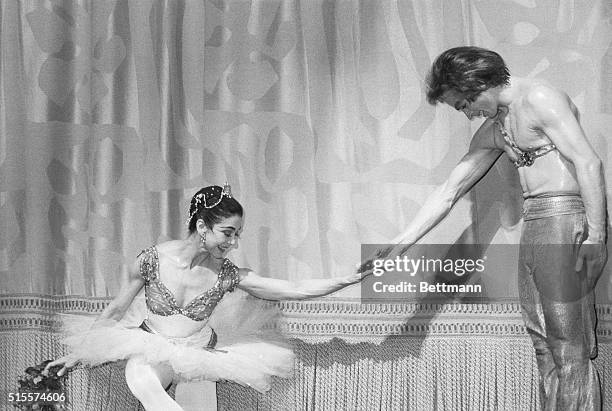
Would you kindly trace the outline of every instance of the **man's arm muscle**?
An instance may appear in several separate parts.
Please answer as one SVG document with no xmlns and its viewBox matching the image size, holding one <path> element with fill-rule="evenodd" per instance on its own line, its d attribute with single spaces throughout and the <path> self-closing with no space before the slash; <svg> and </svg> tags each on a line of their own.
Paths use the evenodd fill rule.
<svg viewBox="0 0 612 411">
<path fill-rule="evenodd" d="M 393 243 L 414 244 L 440 222 L 449 212 L 458 200 L 474 186 L 487 172 L 502 153 L 501 149 L 494 145 L 494 124 L 493 120 L 487 120 L 474 136 L 469 151 L 459 162 L 451 172 L 447 180 L 430 195 L 408 227 L 392 241 Z"/>
</svg>

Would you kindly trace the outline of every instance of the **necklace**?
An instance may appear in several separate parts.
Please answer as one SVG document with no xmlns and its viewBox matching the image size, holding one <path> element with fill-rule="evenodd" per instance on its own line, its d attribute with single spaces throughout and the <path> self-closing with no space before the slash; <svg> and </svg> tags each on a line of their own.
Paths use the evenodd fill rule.
<svg viewBox="0 0 612 411">
<path fill-rule="evenodd" d="M 551 143 L 532 151 L 525 151 L 520 148 L 509 134 L 503 124 L 502 119 L 497 118 L 496 122 L 499 128 L 501 134 L 504 140 L 516 155 L 518 159 L 514 160 L 510 159 L 516 168 L 523 167 L 529 167 L 533 165 L 536 158 L 540 157 L 556 149 L 555 145 Z"/>
</svg>

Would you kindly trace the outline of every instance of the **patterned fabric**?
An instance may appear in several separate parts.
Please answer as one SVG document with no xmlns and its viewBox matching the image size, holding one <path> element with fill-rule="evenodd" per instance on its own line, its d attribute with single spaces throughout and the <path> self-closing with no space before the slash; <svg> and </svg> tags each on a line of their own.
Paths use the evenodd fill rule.
<svg viewBox="0 0 612 411">
<path fill-rule="evenodd" d="M 293 379 L 275 379 L 271 391 L 264 395 L 235 384 L 224 383 L 218 384 L 218 410 L 315 410 L 376 409 L 392 411 L 401 410 L 538 410 L 538 374 L 532 344 L 526 333 L 518 304 L 385 304 L 360 304 L 359 300 L 321 299 L 278 303 L 283 314 L 282 331 L 291 340 L 297 355 Z M 14 384 L 27 365 L 48 358 L 56 358 L 65 354 L 49 322 L 55 312 L 100 313 L 112 299 L 13 294 L 0 297 L 0 356 L 0 367 L 5 376 L 5 393 L 14 390 Z M 106 366 L 73 370 L 68 390 L 72 410 L 137 410 L 125 382 L 122 363 L 114 363 Z M 601 377 L 605 410 L 612 410 L 612 305 L 597 305 L 599 355 L 595 362 Z"/>
<path fill-rule="evenodd" d="M 193 299 L 183 307 L 178 305 L 173 294 L 159 278 L 159 258 L 157 250 L 154 246 L 142 251 L 140 261 L 140 273 L 146 283 L 145 287 L 146 303 L 148 308 L 152 313 L 163 316 L 182 314 L 195 321 L 203 321 L 208 319 L 225 293 L 233 291 L 240 281 L 238 269 L 229 259 L 224 259 L 219 272 L 217 281 L 214 286 Z"/>
<path fill-rule="evenodd" d="M 248 213 L 241 247 L 230 256 L 233 262 L 278 279 L 304 279 L 351 270 L 360 259 L 360 244 L 387 242 L 400 233 L 435 186 L 441 184 L 468 147 L 470 137 L 480 124 L 447 107 L 429 105 L 423 95 L 423 80 L 434 57 L 447 48 L 467 44 L 489 47 L 501 53 L 514 76 L 542 78 L 566 91 L 581 111 L 584 130 L 603 160 L 607 181 L 612 181 L 610 142 L 612 117 L 612 1 L 507 0 L 501 1 L 220 0 L 148 1 L 85 0 L 75 1 L 0 1 L 2 44 L 0 81 L 0 283 L 7 292 L 114 296 L 133 256 L 151 244 L 183 237 L 190 199 L 200 187 L 227 182 Z M 507 161 L 498 161 L 491 171 L 426 240 L 432 244 L 471 240 L 518 242 L 521 200 L 515 168 Z M 515 282 L 514 267 L 503 278 L 490 281 Z M 342 290 L 344 296 L 359 296 L 358 286 Z"/>
</svg>

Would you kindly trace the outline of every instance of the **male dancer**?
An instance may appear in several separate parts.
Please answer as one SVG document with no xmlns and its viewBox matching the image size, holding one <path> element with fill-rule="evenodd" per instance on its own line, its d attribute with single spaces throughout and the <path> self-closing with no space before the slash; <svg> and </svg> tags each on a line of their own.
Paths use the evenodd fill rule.
<svg viewBox="0 0 612 411">
<path fill-rule="evenodd" d="M 524 198 L 524 220 L 519 258 L 519 290 L 524 321 L 535 348 L 540 377 L 541 403 L 545 410 L 597 410 L 602 408 L 598 375 L 591 361 L 596 355 L 593 289 L 607 260 L 606 241 L 606 202 L 601 161 L 589 143 L 580 125 L 578 110 L 567 95 L 541 80 L 516 78 L 511 76 L 502 58 L 495 52 L 475 47 L 459 47 L 445 51 L 434 61 L 427 80 L 427 99 L 432 104 L 443 102 L 464 113 L 468 118 L 485 117 L 485 121 L 473 137 L 469 150 L 452 171 L 446 181 L 430 195 L 412 222 L 393 242 L 402 244 L 402 251 L 416 242 L 443 219 L 460 197 L 470 190 L 504 152 L 518 169 Z"/>
</svg>

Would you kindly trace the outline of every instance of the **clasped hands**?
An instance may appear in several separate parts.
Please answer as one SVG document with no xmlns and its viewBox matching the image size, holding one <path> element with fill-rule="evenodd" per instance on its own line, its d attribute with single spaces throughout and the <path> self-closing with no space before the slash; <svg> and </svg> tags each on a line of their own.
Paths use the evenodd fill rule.
<svg viewBox="0 0 612 411">
<path fill-rule="evenodd" d="M 370 257 L 357 268 L 357 273 L 362 273 L 363 278 L 364 277 L 373 273 L 375 260 L 386 259 L 390 256 L 401 256 L 407 252 L 412 245 L 413 244 L 395 244 L 377 249 L 371 257 Z"/>
</svg>

